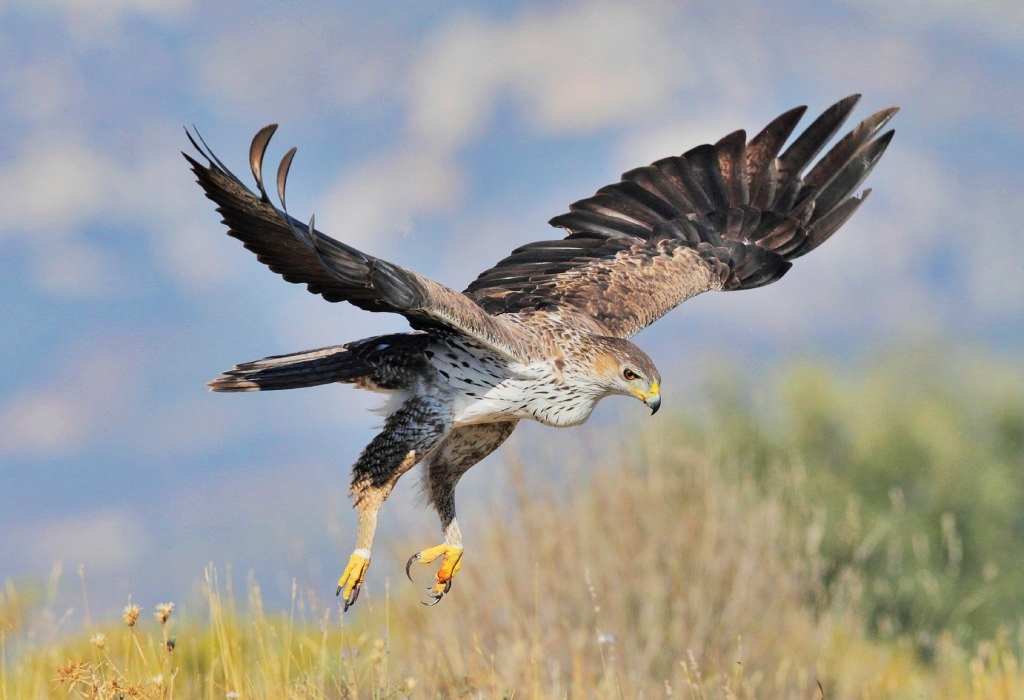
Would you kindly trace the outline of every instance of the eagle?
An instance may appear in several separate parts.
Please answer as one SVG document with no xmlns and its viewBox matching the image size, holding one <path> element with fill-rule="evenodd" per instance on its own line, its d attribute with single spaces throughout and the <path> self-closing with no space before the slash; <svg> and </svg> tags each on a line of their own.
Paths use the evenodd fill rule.
<svg viewBox="0 0 1024 700">
<path fill-rule="evenodd" d="M 356 544 L 336 588 L 346 611 L 356 600 L 368 570 L 379 510 L 402 474 L 423 462 L 425 496 L 440 517 L 443 542 L 412 555 L 405 566 L 441 561 L 424 603 L 434 605 L 448 592 L 462 562 L 463 541 L 456 515 L 455 487 L 463 474 L 500 446 L 523 419 L 561 428 L 583 424 L 601 399 L 615 394 L 635 398 L 655 414 L 661 404 L 661 376 L 652 359 L 628 339 L 690 297 L 709 290 L 733 291 L 760 287 L 782 278 L 793 260 L 819 247 L 857 210 L 871 190 L 856 192 L 886 149 L 895 131 L 880 132 L 899 108 L 885 108 L 867 117 L 815 161 L 849 116 L 860 96 L 851 95 L 829 107 L 783 150 L 807 107 L 786 110 L 748 141 L 744 130 L 630 171 L 549 221 L 567 235 L 519 246 L 459 292 L 406 268 L 355 249 L 290 216 L 286 203 L 286 182 L 296 149 L 286 152 L 276 173 L 277 205 L 269 197 L 263 175 L 264 153 L 278 125 L 265 126 L 252 140 L 248 159 L 257 191 L 252 191 L 219 160 L 197 132 L 187 134 L 199 156 L 183 153 L 207 197 L 215 203 L 230 233 L 271 270 L 331 302 L 347 302 L 366 311 L 404 315 L 412 330 L 237 364 L 207 385 L 215 392 L 283 390 L 339 382 L 390 395 L 383 428 L 363 450 L 353 466 L 350 491 L 358 517 Z"/>
</svg>

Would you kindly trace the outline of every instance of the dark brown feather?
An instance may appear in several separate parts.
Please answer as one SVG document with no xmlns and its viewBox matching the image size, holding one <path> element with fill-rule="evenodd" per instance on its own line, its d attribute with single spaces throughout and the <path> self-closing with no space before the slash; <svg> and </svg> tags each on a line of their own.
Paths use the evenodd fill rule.
<svg viewBox="0 0 1024 700">
<path fill-rule="evenodd" d="M 478 277 L 465 292 L 492 314 L 562 307 L 586 310 L 616 334 L 632 334 L 649 322 L 689 296 L 709 288 L 746 289 L 774 282 L 790 268 L 790 261 L 818 247 L 853 213 L 864 197 L 855 192 L 885 151 L 893 132 L 877 135 L 898 109 L 884 109 L 866 118 L 809 169 L 810 164 L 845 122 L 860 96 L 852 95 L 829 107 L 785 149 L 781 150 L 807 108 L 798 106 L 774 119 L 747 143 L 745 131 L 736 131 L 718 141 L 625 173 L 620 182 L 601 188 L 595 196 L 573 203 L 568 211 L 549 222 L 568 231 L 575 244 L 564 247 L 541 241 L 521 248 Z M 713 273 L 709 275 L 696 273 L 701 262 Z M 662 297 L 666 288 L 676 295 L 671 301 Z M 678 275 L 695 276 L 687 282 L 677 279 Z M 694 256 L 684 255 L 681 248 L 692 249 Z"/>
<path fill-rule="evenodd" d="M 231 234 L 274 271 L 330 301 L 347 301 L 365 310 L 402 313 L 416 329 L 444 328 L 460 332 L 512 357 L 525 357 L 524 339 L 496 316 L 511 313 L 561 309 L 588 314 L 612 335 L 629 336 L 692 295 L 711 289 L 744 289 L 770 283 L 787 272 L 791 260 L 816 248 L 842 225 L 864 199 L 855 192 L 884 152 L 894 132 L 877 135 L 897 110 L 891 107 L 869 116 L 811 167 L 811 163 L 845 122 L 860 96 L 852 95 L 829 107 L 785 149 L 781 149 L 806 109 L 802 106 L 783 113 L 747 142 L 744 130 L 732 132 L 713 145 L 702 145 L 623 174 L 621 180 L 576 203 L 549 222 L 568 231 L 566 239 L 525 244 L 482 274 L 461 294 L 408 270 L 352 248 L 289 216 L 285 202 L 286 184 L 295 149 L 287 152 L 276 173 L 280 210 L 271 203 L 264 184 L 263 161 L 276 124 L 258 131 L 250 148 L 250 163 L 259 195 L 251 191 L 213 155 L 199 137 L 188 136 L 207 164 L 185 155 L 208 197 L 217 203 Z"/>
<path fill-rule="evenodd" d="M 332 302 L 347 301 L 367 311 L 402 313 L 416 329 L 444 328 L 462 333 L 495 350 L 512 357 L 522 356 L 521 341 L 466 296 L 401 267 L 363 253 L 316 230 L 312 222 L 303 224 L 288 214 L 285 202 L 287 176 L 296 150 L 289 150 L 278 168 L 277 188 L 283 209 L 275 208 L 267 195 L 263 177 L 264 154 L 277 125 L 268 125 L 256 134 L 250 148 L 250 165 L 260 195 L 253 193 L 214 155 L 198 135 L 188 134 L 190 141 L 207 163 L 203 164 L 188 154 L 184 155 L 209 199 L 215 202 L 230 235 L 240 240 L 263 263 L 290 282 L 305 284 L 310 291 Z"/>
<path fill-rule="evenodd" d="M 752 206 L 764 209 L 772 200 L 778 184 L 778 170 L 776 164 L 776 158 L 782 146 L 789 137 L 806 110 L 805 105 L 788 111 L 773 120 L 746 145 L 746 169 Z"/>
</svg>

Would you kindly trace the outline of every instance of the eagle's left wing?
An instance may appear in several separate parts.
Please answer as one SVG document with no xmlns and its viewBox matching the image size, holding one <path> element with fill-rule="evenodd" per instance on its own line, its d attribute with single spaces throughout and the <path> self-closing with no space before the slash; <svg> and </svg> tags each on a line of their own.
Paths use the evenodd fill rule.
<svg viewBox="0 0 1024 700">
<path fill-rule="evenodd" d="M 499 319 L 489 314 L 464 295 L 408 269 L 362 252 L 317 230 L 312 219 L 308 225 L 289 216 L 285 202 L 286 181 L 295 149 L 289 150 L 278 168 L 277 187 L 281 210 L 271 203 L 263 180 L 263 161 L 267 146 L 277 126 L 269 125 L 257 133 L 250 147 L 250 165 L 259 194 L 252 192 L 207 148 L 198 135 L 187 134 L 206 164 L 183 152 L 207 196 L 216 203 L 231 236 L 241 240 L 262 262 L 289 282 L 305 284 L 309 291 L 333 302 L 346 301 L 367 311 L 396 313 L 404 315 L 414 329 L 442 328 L 456 332 L 514 360 L 527 357 L 524 340 Z"/>
<path fill-rule="evenodd" d="M 846 120 L 860 96 L 854 94 L 824 111 L 781 155 L 780 151 L 805 110 L 802 106 L 780 115 L 748 142 L 744 131 L 734 132 L 713 145 L 704 145 L 623 174 L 622 180 L 571 206 L 570 211 L 549 222 L 570 232 L 563 240 L 534 242 L 520 248 L 472 282 L 465 292 L 491 314 L 568 307 L 591 315 L 614 335 L 628 338 L 694 294 L 713 289 L 746 289 L 777 281 L 790 267 L 790 261 L 816 248 L 842 225 L 869 193 L 854 193 L 888 146 L 893 131 L 876 136 L 898 109 L 884 109 L 865 119 L 804 174 L 805 169 Z"/>
</svg>

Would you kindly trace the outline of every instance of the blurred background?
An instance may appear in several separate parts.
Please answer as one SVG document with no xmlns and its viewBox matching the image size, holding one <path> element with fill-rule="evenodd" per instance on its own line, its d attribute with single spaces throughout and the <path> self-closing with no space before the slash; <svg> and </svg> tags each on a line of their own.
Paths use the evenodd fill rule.
<svg viewBox="0 0 1024 700">
<path fill-rule="evenodd" d="M 777 425 L 786 386 L 829 391 L 868 402 L 848 407 L 842 417 L 910 411 L 918 393 L 884 394 L 884 389 L 914 376 L 935 387 L 980 389 L 1018 406 L 1024 334 L 1024 198 L 1024 10 L 1018 2 L 799 2 L 622 2 L 214 3 L 185 0 L 48 1 L 0 3 L 0 356 L 0 579 L 44 582 L 61 563 L 60 591 L 80 606 L 80 570 L 94 610 L 119 608 L 130 595 L 148 602 L 184 598 L 210 562 L 256 573 L 270 602 L 287 600 L 292 583 L 331 592 L 356 531 L 347 493 L 350 465 L 378 427 L 377 398 L 343 386 L 259 395 L 213 395 L 203 385 L 234 363 L 403 329 L 403 320 L 326 303 L 269 272 L 226 233 L 178 152 L 190 149 L 182 127 L 196 125 L 215 153 L 248 183 L 248 141 L 267 122 L 281 123 L 269 160 L 298 145 L 289 188 L 291 213 L 350 244 L 459 288 L 519 244 L 560 235 L 545 222 L 627 170 L 745 127 L 751 135 L 783 110 L 806 103 L 812 116 L 848 93 L 865 95 L 850 123 L 891 104 L 901 105 L 893 144 L 866 184 L 875 192 L 839 234 L 770 288 L 694 299 L 636 338 L 665 375 L 661 429 L 688 441 L 686 427 L 713 413 L 724 423 L 745 411 Z M 384 509 L 369 592 L 403 575 L 394 533 L 417 548 L 438 541 L 434 513 L 417 507 L 417 477 L 410 474 Z M 507 448 L 556 474 L 553 440 L 581 446 L 617 423 L 652 425 L 633 403 L 612 399 L 573 434 L 524 425 Z M 474 494 L 501 485 L 506 466 L 500 454 L 471 472 L 460 487 L 464 528 L 473 547 Z M 1000 481 L 1008 524 L 1001 545 L 1021 560 L 1024 504 Z M 885 499 L 907 455 L 897 450 L 890 461 L 895 475 L 859 472 Z M 978 465 L 951 457 L 946 474 L 956 485 Z M 833 448 L 828 431 L 810 421 L 806 437 Z M 978 435 L 969 425 L 945 438 L 970 442 Z M 711 425 L 711 441 L 742 440 Z"/>
</svg>

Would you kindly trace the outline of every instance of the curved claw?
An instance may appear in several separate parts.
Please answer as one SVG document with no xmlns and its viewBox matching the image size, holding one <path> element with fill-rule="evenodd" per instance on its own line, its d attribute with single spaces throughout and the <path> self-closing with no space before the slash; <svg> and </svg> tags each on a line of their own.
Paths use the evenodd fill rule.
<svg viewBox="0 0 1024 700">
<path fill-rule="evenodd" d="M 358 598 L 360 589 L 360 585 L 356 585 L 342 598 L 343 608 L 343 612 L 346 612 L 355 603 Z M 339 585 L 336 592 L 336 596 L 342 597 L 343 586 Z"/>
<path fill-rule="evenodd" d="M 348 596 L 343 599 L 343 612 L 346 612 L 357 601 L 361 587 L 357 585 L 352 587 L 352 589 Z M 339 585 L 336 592 L 336 596 L 340 596 L 344 586 Z"/>
<path fill-rule="evenodd" d="M 440 582 L 427 592 L 427 597 L 433 599 L 430 601 L 421 601 L 421 604 L 428 606 L 433 606 L 440 602 L 443 597 L 450 591 L 452 580 L 449 579 L 444 582 L 443 590 L 437 591 L 436 588 L 442 584 Z"/>
<path fill-rule="evenodd" d="M 424 605 L 431 606 L 435 605 L 450 591 L 453 577 L 460 567 L 463 549 L 459 546 L 443 544 L 413 554 L 406 562 L 406 575 L 412 582 L 411 569 L 414 562 L 429 563 L 443 556 L 442 564 L 436 575 L 436 584 L 427 591 L 428 601 L 421 601 Z"/>
<path fill-rule="evenodd" d="M 405 570 L 407 577 L 410 581 L 415 583 L 411 576 L 411 567 L 414 562 L 421 560 L 421 553 L 417 552 L 408 559 L 406 565 Z"/>
</svg>

